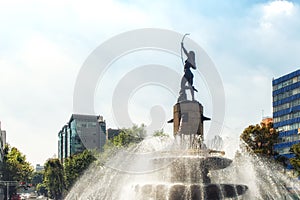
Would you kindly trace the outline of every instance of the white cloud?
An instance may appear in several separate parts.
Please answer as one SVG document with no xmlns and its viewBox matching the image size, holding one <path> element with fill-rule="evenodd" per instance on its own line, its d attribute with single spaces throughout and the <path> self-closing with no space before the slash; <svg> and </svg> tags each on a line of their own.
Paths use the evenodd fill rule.
<svg viewBox="0 0 300 200">
<path fill-rule="evenodd" d="M 264 19 L 270 19 L 278 17 L 287 16 L 292 16 L 292 15 L 295 11 L 295 7 L 293 3 L 288 1 L 284 1 L 274 1 L 270 2 L 263 6 L 262 7 L 264 13 L 263 16 Z"/>
<path fill-rule="evenodd" d="M 272 1 L 267 4 L 262 6 L 261 9 L 262 15 L 260 21 L 260 25 L 262 29 L 268 30 L 272 31 L 272 28 L 277 29 L 283 26 L 288 24 L 291 19 L 292 21 L 294 17 L 297 17 L 297 8 L 292 2 L 284 1 Z"/>
</svg>

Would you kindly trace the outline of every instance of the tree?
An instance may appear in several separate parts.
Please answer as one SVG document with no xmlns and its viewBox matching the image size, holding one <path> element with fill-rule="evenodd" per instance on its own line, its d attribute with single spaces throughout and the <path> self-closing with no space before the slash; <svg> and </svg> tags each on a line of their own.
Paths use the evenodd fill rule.
<svg viewBox="0 0 300 200">
<path fill-rule="evenodd" d="M 46 185 L 43 183 L 38 183 L 36 186 L 36 190 L 40 196 L 41 195 L 47 196 L 48 191 Z"/>
<path fill-rule="evenodd" d="M 43 183 L 44 171 L 40 171 L 36 172 L 33 172 L 31 182 L 34 186 L 36 186 L 40 183 Z"/>
<path fill-rule="evenodd" d="M 154 132 L 153 136 L 156 137 L 161 137 L 159 136 L 166 137 L 164 136 L 169 137 L 169 136 L 166 132 L 165 134 L 163 128 L 162 130 L 158 130 Z"/>
<path fill-rule="evenodd" d="M 61 199 L 65 187 L 64 180 L 64 170 L 62 165 L 59 159 L 53 158 L 54 159 L 50 159 L 45 163 L 44 172 L 44 183 L 48 191 L 48 195 L 56 200 Z"/>
<path fill-rule="evenodd" d="M 282 165 L 284 170 L 284 174 L 286 171 L 286 167 L 287 169 L 289 159 L 286 157 L 282 155 L 279 155 L 276 151 L 275 154 L 275 161 Z"/>
<path fill-rule="evenodd" d="M 114 146 L 119 147 L 128 147 L 129 145 L 141 142 L 145 137 L 146 135 L 145 125 L 143 123 L 140 127 L 136 125 L 135 125 L 131 128 L 123 128 L 120 132 L 120 134 L 114 137 L 111 141 Z"/>
<path fill-rule="evenodd" d="M 2 180 L 7 181 L 28 182 L 30 178 L 33 171 L 33 167 L 31 166 L 29 162 L 26 161 L 26 156 L 21 153 L 17 148 L 13 147 L 12 147 L 8 144 L 6 144 L 3 151 L 3 162 L 2 167 L 3 175 Z M 10 195 L 11 195 L 16 192 L 17 187 L 15 186 L 10 186 L 9 191 Z"/>
<path fill-rule="evenodd" d="M 75 182 L 82 174 L 88 167 L 92 162 L 96 160 L 91 151 L 87 150 L 86 150 L 81 153 L 74 155 L 68 158 L 64 161 L 64 168 L 65 180 L 65 184 L 67 189 L 70 189 Z"/>
<path fill-rule="evenodd" d="M 240 137 L 248 146 L 248 150 L 250 150 L 257 154 L 268 156 L 274 155 L 275 153 L 273 150 L 273 146 L 276 142 L 278 137 L 278 134 L 274 128 L 273 130 L 273 123 L 266 124 L 262 123 L 260 125 L 256 124 L 257 125 L 251 125 L 245 129 L 244 130 Z"/>
<path fill-rule="evenodd" d="M 31 166 L 29 162 L 26 161 L 26 156 L 21 153 L 18 149 L 14 147 L 10 147 L 10 145 L 6 144 L 4 149 L 3 170 L 3 180 L 8 181 L 22 181 L 27 182 L 30 178 L 33 171 L 33 167 Z"/>
<path fill-rule="evenodd" d="M 120 131 L 119 135 L 115 136 L 111 139 L 107 141 L 106 142 L 103 148 L 104 151 L 100 153 L 98 157 L 97 164 L 103 166 L 107 160 L 118 152 L 119 148 L 126 148 L 132 145 L 136 144 L 140 142 L 146 137 L 146 133 L 145 126 L 143 123 L 140 127 L 136 125 L 135 125 L 131 128 L 124 128 Z"/>
<path fill-rule="evenodd" d="M 291 165 L 292 165 L 296 172 L 297 171 L 299 175 L 300 171 L 300 143 L 297 144 L 295 144 L 291 147 L 290 152 L 295 154 L 295 157 L 290 159 L 290 161 L 289 159 Z"/>
</svg>

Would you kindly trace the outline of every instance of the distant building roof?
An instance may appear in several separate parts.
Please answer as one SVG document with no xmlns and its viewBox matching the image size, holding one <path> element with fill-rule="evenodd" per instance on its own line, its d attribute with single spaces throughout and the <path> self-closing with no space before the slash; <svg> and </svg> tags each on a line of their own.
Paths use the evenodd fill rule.
<svg viewBox="0 0 300 200">
<path fill-rule="evenodd" d="M 116 136 L 120 134 L 121 130 L 122 129 L 112 129 L 110 128 L 106 130 L 106 140 L 111 139 Z"/>
<path fill-rule="evenodd" d="M 44 166 L 39 165 L 41 164 L 36 164 L 36 166 L 35 171 L 38 172 L 44 170 Z"/>
<path fill-rule="evenodd" d="M 267 124 L 273 123 L 273 118 L 271 117 L 264 117 L 261 122 L 262 123 L 266 125 L 269 125 Z"/>
</svg>

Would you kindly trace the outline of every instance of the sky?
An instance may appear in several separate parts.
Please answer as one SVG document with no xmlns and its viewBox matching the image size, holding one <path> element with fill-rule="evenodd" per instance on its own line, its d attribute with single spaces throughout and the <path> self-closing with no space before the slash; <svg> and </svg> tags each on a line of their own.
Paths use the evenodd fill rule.
<svg viewBox="0 0 300 200">
<path fill-rule="evenodd" d="M 57 134 L 63 125 L 67 123 L 73 111 L 73 94 L 78 75 L 84 63 L 92 52 L 104 42 L 115 36 L 131 30 L 146 28 L 156 28 L 169 30 L 183 34 L 190 33 L 188 37 L 200 45 L 213 62 L 222 80 L 225 94 L 225 119 L 222 132 L 217 134 L 238 138 L 243 129 L 249 125 L 259 123 L 263 116 L 272 116 L 272 79 L 299 69 L 300 57 L 300 1 L 226 0 L 222 1 L 214 0 L 209 1 L 199 0 L 169 0 L 163 1 L 129 0 L 125 1 L 108 0 L 98 1 L 0 1 L 0 120 L 3 128 L 7 133 L 7 142 L 21 150 L 32 164 L 43 164 L 47 159 L 57 155 Z M 156 51 L 144 51 L 124 56 L 110 67 L 98 83 L 94 97 L 96 114 L 103 116 L 107 123 L 107 127 L 116 128 L 120 126 L 112 112 L 113 91 L 125 76 L 139 65 L 147 64 L 150 59 L 156 63 L 171 66 L 176 72 L 181 73 L 180 59 L 164 52 Z M 154 105 L 162 104 L 166 119 L 172 118 L 172 107 L 176 101 L 177 96 L 166 88 L 154 84 L 143 86 L 132 92 L 130 99 L 125 100 L 128 105 L 130 117 L 135 124 L 151 123 L 150 112 Z M 196 98 L 204 104 L 206 116 L 210 116 L 212 112 L 211 96 L 203 77 L 195 74 L 195 84 L 201 92 L 197 93 Z M 172 132 L 172 126 L 164 122 L 163 129 L 168 132 Z"/>
</svg>

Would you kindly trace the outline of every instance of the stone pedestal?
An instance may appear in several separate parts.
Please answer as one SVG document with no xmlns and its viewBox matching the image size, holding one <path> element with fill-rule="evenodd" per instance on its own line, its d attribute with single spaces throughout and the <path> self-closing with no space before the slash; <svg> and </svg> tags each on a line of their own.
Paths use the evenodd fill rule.
<svg viewBox="0 0 300 200">
<path fill-rule="evenodd" d="M 203 123 L 202 119 L 203 113 L 203 107 L 199 102 L 195 101 L 183 101 L 174 105 L 173 110 L 174 135 L 180 135 L 178 134 L 189 135 L 199 135 L 203 140 Z"/>
</svg>

